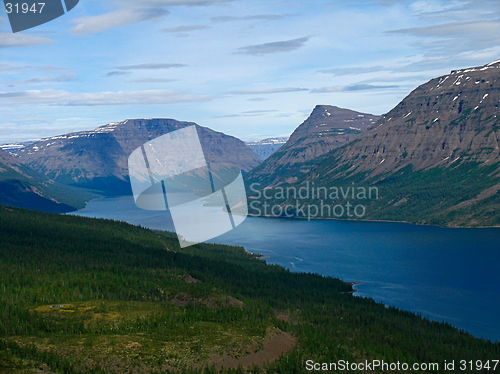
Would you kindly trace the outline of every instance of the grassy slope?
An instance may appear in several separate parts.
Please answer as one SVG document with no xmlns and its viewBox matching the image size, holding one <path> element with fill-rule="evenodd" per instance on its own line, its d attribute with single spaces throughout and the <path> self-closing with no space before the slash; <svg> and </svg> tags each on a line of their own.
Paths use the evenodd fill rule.
<svg viewBox="0 0 500 374">
<path fill-rule="evenodd" d="M 41 367 L 56 373 L 123 373 L 136 372 L 153 373 L 175 368 L 189 372 L 200 372 L 204 366 L 214 363 L 213 358 L 225 354 L 236 357 L 261 349 L 266 336 L 277 329 L 295 334 L 298 344 L 290 353 L 267 366 L 268 373 L 305 373 L 305 360 L 325 361 L 377 359 L 389 362 L 437 362 L 467 359 L 499 359 L 500 345 L 477 339 L 446 324 L 431 322 L 415 315 L 349 295 L 351 287 L 337 280 L 310 274 L 292 273 L 278 266 L 269 266 L 238 247 L 202 244 L 180 250 L 172 234 L 155 232 L 116 222 L 50 214 L 0 206 L 0 338 L 0 373 L 26 373 Z M 289 315 L 289 322 L 276 318 L 277 312 Z"/>
<path fill-rule="evenodd" d="M 62 185 L 54 182 L 50 180 L 44 175 L 28 168 L 23 165 L 15 165 L 19 172 L 9 167 L 2 168 L 0 164 L 0 204 L 9 205 L 30 209 L 43 211 L 60 213 L 74 211 L 85 207 L 85 202 L 100 196 L 95 192 L 75 187 Z"/>
</svg>

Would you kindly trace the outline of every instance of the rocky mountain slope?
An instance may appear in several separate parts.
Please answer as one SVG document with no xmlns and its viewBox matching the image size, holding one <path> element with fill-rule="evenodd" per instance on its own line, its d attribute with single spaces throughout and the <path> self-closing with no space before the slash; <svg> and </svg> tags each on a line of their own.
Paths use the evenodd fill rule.
<svg viewBox="0 0 500 374">
<path fill-rule="evenodd" d="M 500 225 L 500 143 L 500 60 L 487 65 L 454 71 L 447 75 L 432 80 L 418 87 L 366 132 L 353 141 L 329 153 L 306 174 L 293 185 L 298 186 L 314 182 L 316 186 L 362 185 L 375 186 L 380 190 L 378 199 L 363 202 L 367 207 L 365 218 L 441 224 L 451 226 L 480 226 Z"/>
<path fill-rule="evenodd" d="M 79 200 L 69 197 L 76 191 L 65 186 L 61 186 L 51 181 L 45 176 L 31 170 L 25 166 L 5 151 L 0 150 L 0 204 L 2 204 L 50 212 L 68 212 L 84 207 L 83 200 Z"/>
<path fill-rule="evenodd" d="M 260 160 L 264 161 L 265 160 L 285 144 L 290 137 L 276 137 L 274 138 L 267 138 L 259 141 L 249 142 L 245 143 L 257 156 Z"/>
<path fill-rule="evenodd" d="M 329 172 L 333 174 L 346 163 L 350 163 L 351 169 L 347 172 L 340 172 L 339 175 L 350 175 L 361 172 L 369 172 L 369 177 L 395 171 L 411 164 L 417 171 L 435 166 L 448 167 L 457 163 L 473 161 L 490 165 L 500 161 L 498 134 L 500 127 L 500 61 L 480 67 L 453 71 L 448 75 L 433 79 L 417 88 L 377 123 L 375 127 L 358 138 L 356 142 L 351 143 L 339 152 L 340 162 Z"/>
<path fill-rule="evenodd" d="M 128 179 L 128 158 L 132 151 L 146 142 L 164 134 L 192 125 L 196 126 L 200 140 L 205 153 L 205 158 L 210 162 L 226 162 L 234 164 L 244 171 L 248 171 L 260 163 L 258 159 L 246 145 L 238 139 L 193 123 L 176 121 L 172 119 L 134 119 L 121 122 L 108 124 L 91 131 L 84 131 L 43 139 L 31 145 L 25 147 L 15 154 L 22 163 L 60 183 L 93 189 L 97 190 L 107 195 L 131 194 Z"/>
<path fill-rule="evenodd" d="M 261 185 L 278 185 L 285 182 L 289 183 L 297 180 L 301 174 L 310 170 L 304 165 L 308 162 L 327 153 L 336 148 L 354 139 L 377 121 L 381 117 L 328 105 L 317 105 L 310 116 L 296 129 L 285 144 L 262 164 L 246 176 L 248 181 L 261 183 Z"/>
</svg>

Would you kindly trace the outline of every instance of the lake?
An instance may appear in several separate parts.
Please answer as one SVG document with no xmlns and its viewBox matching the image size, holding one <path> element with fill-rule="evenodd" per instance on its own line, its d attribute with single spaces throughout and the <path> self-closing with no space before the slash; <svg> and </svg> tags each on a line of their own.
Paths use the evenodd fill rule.
<svg viewBox="0 0 500 374">
<path fill-rule="evenodd" d="M 264 260 L 269 263 L 279 264 L 293 271 L 318 273 L 322 275 L 337 277 L 345 281 L 363 283 L 356 286 L 356 296 L 370 297 L 379 302 L 418 313 L 433 320 L 445 321 L 474 335 L 496 341 L 500 340 L 500 229 L 455 229 L 397 223 L 324 220 L 304 220 L 248 217 L 244 222 L 233 230 L 209 242 L 243 246 L 247 251 L 268 256 Z M 154 229 L 174 231 L 173 223 L 167 212 L 145 211 L 136 207 L 132 196 L 100 199 L 89 202 L 85 209 L 70 214 L 119 220 Z"/>
</svg>

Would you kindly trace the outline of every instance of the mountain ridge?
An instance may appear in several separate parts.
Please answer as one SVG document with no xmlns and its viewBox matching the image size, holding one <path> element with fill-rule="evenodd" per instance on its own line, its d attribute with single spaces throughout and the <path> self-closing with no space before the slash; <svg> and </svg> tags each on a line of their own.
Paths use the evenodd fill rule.
<svg viewBox="0 0 500 374">
<path fill-rule="evenodd" d="M 278 150 L 260 165 L 251 171 L 247 176 L 247 180 L 251 183 L 259 183 L 263 186 L 276 185 L 293 182 L 298 179 L 297 175 L 304 174 L 303 167 L 308 171 L 307 164 L 315 159 L 324 155 L 334 149 L 354 139 L 374 124 L 379 117 L 374 115 L 328 105 L 317 105 L 309 116 L 292 134 L 286 143 Z"/>
<path fill-rule="evenodd" d="M 410 164 L 419 170 L 442 163 L 446 166 L 458 161 L 462 155 L 471 160 L 494 163 L 500 161 L 499 144 L 497 131 L 500 127 L 500 113 L 498 109 L 500 100 L 500 60 L 483 66 L 452 71 L 450 74 L 435 78 L 415 89 L 394 108 L 385 115 L 369 130 L 358 138 L 359 143 L 350 143 L 342 152 L 342 160 L 354 160 L 352 173 L 370 171 L 370 176 L 395 171 Z M 473 155 L 466 154 L 471 150 L 475 151 Z M 394 137 L 395 130 L 400 132 Z"/>
<path fill-rule="evenodd" d="M 110 123 L 89 131 L 83 131 L 46 138 L 25 147 L 15 154 L 19 160 L 29 167 L 46 175 L 57 182 L 97 190 L 107 195 L 131 194 L 130 185 L 128 181 L 128 158 L 131 152 L 146 142 L 164 134 L 189 126 L 196 126 L 205 155 L 208 162 L 229 162 L 237 166 L 244 171 L 249 170 L 261 162 L 242 141 L 234 137 L 210 129 L 191 122 L 186 122 L 169 119 L 155 118 L 157 119 L 130 119 L 119 122 Z"/>
<path fill-rule="evenodd" d="M 367 213 L 358 219 L 396 221 L 457 227 L 500 226 L 500 60 L 482 66 L 457 70 L 420 85 L 365 132 L 352 141 L 308 163 L 308 172 L 296 174 L 296 179 L 289 179 L 282 185 L 297 188 L 314 183 L 316 187 L 349 186 L 372 186 L 380 189 L 380 198 L 364 202 Z M 291 200 L 270 202 L 280 205 L 291 204 Z M 307 204 L 317 204 L 318 200 L 305 199 Z M 275 187 L 279 184 L 265 184 L 261 187 Z"/>
</svg>

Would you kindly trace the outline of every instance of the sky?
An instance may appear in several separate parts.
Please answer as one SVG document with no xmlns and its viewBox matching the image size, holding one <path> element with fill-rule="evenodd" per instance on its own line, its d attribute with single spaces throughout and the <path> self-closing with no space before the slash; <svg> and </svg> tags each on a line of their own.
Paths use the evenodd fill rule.
<svg viewBox="0 0 500 374">
<path fill-rule="evenodd" d="M 198 0 L 80 0 L 79 4 L 68 13 L 46 24 L 13 34 L 4 7 L 0 13 L 0 144 L 38 139 L 71 132 L 92 129 L 105 124 L 135 118 L 169 118 L 194 122 L 249 142 L 275 136 L 287 136 L 306 119 L 317 104 L 332 105 L 373 114 L 385 114 L 420 84 L 456 69 L 482 65 L 500 59 L 500 2 L 496 0 L 470 1 L 462 0 L 427 1 L 371 0 L 344 1 Z"/>
</svg>

